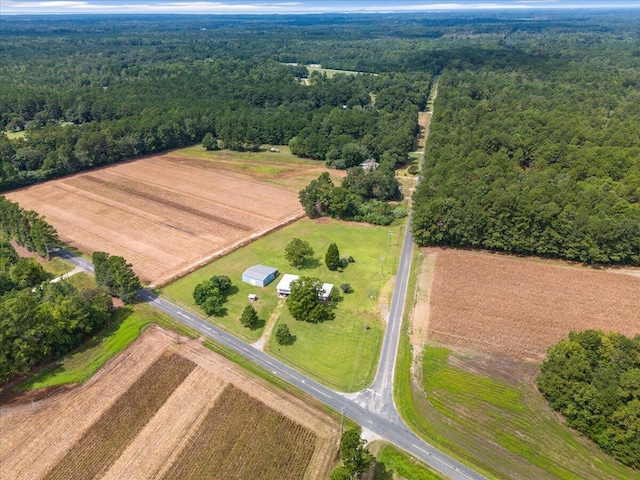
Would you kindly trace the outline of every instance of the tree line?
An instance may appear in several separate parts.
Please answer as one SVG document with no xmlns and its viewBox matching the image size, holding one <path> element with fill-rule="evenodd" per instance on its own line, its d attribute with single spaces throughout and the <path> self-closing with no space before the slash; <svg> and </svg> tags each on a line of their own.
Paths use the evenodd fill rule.
<svg viewBox="0 0 640 480">
<path fill-rule="evenodd" d="M 640 467 L 640 335 L 631 339 L 617 333 L 604 333 L 600 331 L 588 330 L 580 333 L 571 332 L 569 337 L 549 349 L 537 380 L 538 388 L 553 408 L 563 414 L 569 425 L 587 436 L 606 452 L 621 462 L 636 469 Z"/>
<path fill-rule="evenodd" d="M 444 245 L 487 249 L 568 259 L 594 264 L 640 264 L 640 137 L 635 133 L 640 129 L 638 56 L 634 56 L 632 44 L 614 41 L 608 35 L 591 32 L 579 50 L 575 45 L 579 34 L 533 46 L 516 39 L 504 40 L 508 45 L 537 56 L 536 68 L 529 64 L 499 68 L 488 65 L 458 69 L 448 68 L 442 73 L 425 158 L 424 177 L 415 194 L 413 234 L 419 245 Z"/>
<path fill-rule="evenodd" d="M 49 276 L 38 262 L 33 259 L 19 258 L 12 246 L 7 240 L 0 240 L 0 384 L 8 381 L 17 375 L 27 373 L 30 368 L 43 362 L 57 359 L 79 346 L 89 335 L 102 329 L 111 319 L 112 302 L 109 293 L 99 288 L 79 290 L 68 282 L 48 283 Z"/>
<path fill-rule="evenodd" d="M 47 223 L 45 219 L 36 212 L 22 209 L 17 203 L 11 201 L 0 195 L 0 235 L 13 240 L 21 246 L 32 252 L 36 252 L 40 256 L 48 259 L 51 248 L 59 246 L 60 242 L 54 227 Z"/>
</svg>

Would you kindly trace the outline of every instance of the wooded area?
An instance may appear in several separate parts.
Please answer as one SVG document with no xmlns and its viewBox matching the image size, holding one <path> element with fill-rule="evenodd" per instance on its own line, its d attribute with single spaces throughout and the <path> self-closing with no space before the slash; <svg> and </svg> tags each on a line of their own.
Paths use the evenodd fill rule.
<svg viewBox="0 0 640 480">
<path fill-rule="evenodd" d="M 580 333 L 572 332 L 568 338 L 549 349 L 548 358 L 542 365 L 537 385 L 552 407 L 563 414 L 571 426 L 589 437 L 604 450 L 623 463 L 637 469 L 640 465 L 640 372 L 640 335 L 631 339 L 616 333 L 606 334 L 600 331 L 588 330 Z"/>
<path fill-rule="evenodd" d="M 552 35 L 553 29 L 533 34 L 519 32 L 507 35 L 497 43 L 502 47 L 503 61 L 495 61 L 488 56 L 481 65 L 458 64 L 444 69 L 439 79 L 439 89 L 427 148 L 424 179 L 415 196 L 414 236 L 420 245 L 442 245 L 488 249 L 520 254 L 533 254 L 592 263 L 640 264 L 640 135 L 640 48 L 637 41 L 637 27 L 603 22 L 600 29 L 573 33 L 558 27 L 557 36 Z"/>
</svg>

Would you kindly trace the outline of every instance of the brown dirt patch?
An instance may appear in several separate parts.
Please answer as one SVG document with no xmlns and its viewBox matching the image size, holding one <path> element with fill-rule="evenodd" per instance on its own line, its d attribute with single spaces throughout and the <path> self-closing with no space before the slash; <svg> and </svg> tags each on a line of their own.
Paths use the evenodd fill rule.
<svg viewBox="0 0 640 480">
<path fill-rule="evenodd" d="M 216 455 L 220 461 L 261 464 L 265 458 L 272 460 L 273 451 L 264 445 L 276 445 L 288 434 L 294 442 L 303 441 L 305 446 L 297 478 L 314 479 L 326 478 L 335 458 L 335 450 L 339 437 L 338 421 L 326 414 L 314 400 L 296 398 L 256 378 L 250 377 L 242 369 L 200 345 L 197 341 L 184 339 L 177 344 L 175 334 L 155 327 L 146 330 L 132 346 L 111 361 L 90 380 L 72 391 L 29 405 L 13 405 L 0 408 L 0 471 L 8 478 L 35 479 L 44 478 L 47 473 L 61 471 L 68 462 L 77 462 L 79 457 L 71 453 L 85 443 L 91 447 L 80 471 L 84 472 L 84 463 L 97 470 L 97 478 L 159 478 L 167 475 L 193 439 L 199 436 L 216 438 L 221 447 Z M 129 429 L 105 424 L 110 419 L 130 417 L 119 413 L 134 412 L 141 396 L 153 403 L 133 432 L 129 431 L 126 443 L 118 440 L 118 452 L 107 459 L 108 450 L 95 433 L 108 428 L 123 433 Z M 238 412 L 229 402 L 223 402 L 227 410 L 215 412 L 221 405 L 218 399 L 226 389 L 231 389 L 239 402 Z M 169 390 L 159 394 L 144 394 L 144 387 L 152 379 L 169 384 Z M 259 431 L 246 424 L 247 413 L 240 413 L 243 408 L 260 421 L 269 420 Z M 221 425 L 223 419 L 228 422 L 245 422 L 231 431 L 240 432 L 240 437 L 229 434 Z M 188 369 L 180 368 L 177 377 L 173 368 L 156 368 L 162 362 L 174 365 L 175 361 Z M 292 454 L 281 452 L 277 461 L 286 463 Z M 107 444 L 123 436 L 117 433 L 109 436 Z M 217 415 L 220 421 L 207 423 L 206 418 Z M 137 388 L 138 394 L 130 393 Z"/>
<path fill-rule="evenodd" d="M 433 249 L 424 249 L 423 254 L 437 254 L 434 279 L 429 306 L 415 307 L 430 310 L 427 339 L 422 332 L 422 339 L 521 360 L 538 361 L 542 359 L 547 349 L 573 331 L 596 329 L 619 332 L 629 336 L 640 334 L 640 278 L 616 274 L 609 271 L 566 265 L 559 262 L 536 259 L 526 259 L 482 252 Z"/>
<path fill-rule="evenodd" d="M 180 158 L 164 155 L 119 164 L 10 192 L 7 197 L 26 208 L 42 214 L 57 230 L 62 241 L 83 252 L 103 251 L 122 256 L 130 262 L 143 281 L 152 282 L 173 277 L 176 272 L 186 272 L 201 260 L 246 239 L 250 239 L 301 214 L 302 210 L 296 192 L 227 171 L 205 160 Z"/>
</svg>

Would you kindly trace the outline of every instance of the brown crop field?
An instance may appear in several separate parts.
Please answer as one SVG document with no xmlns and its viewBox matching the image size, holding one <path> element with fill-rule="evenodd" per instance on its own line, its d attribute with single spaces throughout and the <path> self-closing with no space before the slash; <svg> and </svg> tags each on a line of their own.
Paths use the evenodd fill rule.
<svg viewBox="0 0 640 480">
<path fill-rule="evenodd" d="M 628 336 L 640 335 L 640 278 L 630 275 L 619 275 L 620 271 L 600 270 L 539 259 L 513 257 L 481 252 L 435 249 L 422 249 L 424 274 L 419 275 L 417 304 L 413 320 L 414 340 L 414 344 L 429 341 L 522 360 L 538 361 L 543 358 L 547 348 L 566 337 L 569 332 L 590 329 L 619 332 Z"/>
<path fill-rule="evenodd" d="M 156 327 L 149 329 L 123 353 L 112 360 L 88 382 L 67 392 L 27 405 L 0 406 L 0 470 L 2 478 L 32 479 L 204 478 L 320 479 L 326 477 L 335 460 L 339 431 L 338 423 L 312 401 L 299 399 L 247 374 L 234 364 L 206 349 L 197 340 L 177 339 L 176 335 Z"/>
<path fill-rule="evenodd" d="M 230 249 L 302 215 L 302 211 L 295 188 L 274 184 L 272 177 L 296 179 L 317 175 L 318 166 L 284 164 L 280 167 L 254 165 L 247 161 L 245 170 L 240 169 L 241 162 L 226 162 L 168 154 L 102 168 L 10 192 L 6 196 L 23 207 L 40 213 L 56 228 L 62 241 L 83 252 L 104 251 L 114 255 L 120 255 L 133 264 L 134 269 L 143 281 L 161 285 Z"/>
</svg>

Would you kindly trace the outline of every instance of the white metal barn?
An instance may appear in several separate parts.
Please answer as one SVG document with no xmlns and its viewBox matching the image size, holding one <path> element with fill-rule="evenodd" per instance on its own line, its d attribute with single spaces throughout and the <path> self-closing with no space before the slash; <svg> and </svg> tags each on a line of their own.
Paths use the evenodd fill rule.
<svg viewBox="0 0 640 480">
<path fill-rule="evenodd" d="M 248 268 L 242 275 L 242 281 L 254 286 L 264 287 L 273 281 L 278 274 L 278 270 L 274 268 L 259 264 Z"/>
</svg>

